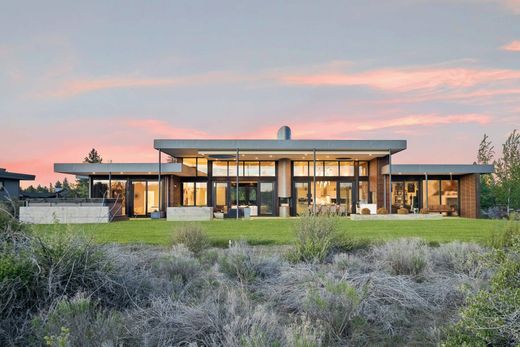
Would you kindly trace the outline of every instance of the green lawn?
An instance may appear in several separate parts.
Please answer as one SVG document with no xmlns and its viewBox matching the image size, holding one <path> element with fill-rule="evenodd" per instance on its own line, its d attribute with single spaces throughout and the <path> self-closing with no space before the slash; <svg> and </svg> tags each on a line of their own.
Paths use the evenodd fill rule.
<svg viewBox="0 0 520 347">
<path fill-rule="evenodd" d="M 441 220 L 395 221 L 351 221 L 347 219 L 340 220 L 340 230 L 359 239 L 382 240 L 404 237 L 419 237 L 429 241 L 447 242 L 454 240 L 483 242 L 493 231 L 498 230 L 504 225 L 505 221 L 468 219 L 460 218 L 446 218 Z M 131 220 L 106 224 L 64 225 L 42 225 L 34 226 L 35 232 L 52 232 L 59 229 L 72 228 L 72 230 L 90 235 L 99 242 L 140 243 L 163 245 L 169 244 L 175 228 L 183 222 L 168 222 L 164 220 Z M 217 220 L 200 223 L 206 230 L 214 245 L 225 245 L 230 240 L 246 240 L 252 244 L 289 244 L 294 238 L 294 228 L 295 219 L 255 219 L 253 220 Z"/>
</svg>

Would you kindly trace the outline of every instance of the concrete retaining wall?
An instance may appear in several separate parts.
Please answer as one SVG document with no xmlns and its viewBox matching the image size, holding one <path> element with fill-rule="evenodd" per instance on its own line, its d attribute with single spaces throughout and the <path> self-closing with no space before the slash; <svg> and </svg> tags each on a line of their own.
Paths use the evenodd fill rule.
<svg viewBox="0 0 520 347">
<path fill-rule="evenodd" d="M 107 206 L 96 205 L 90 206 L 80 206 L 74 205 L 72 206 L 38 206 L 20 207 L 20 221 L 22 222 L 36 224 L 51 224 L 56 222 L 62 224 L 96 223 L 109 223 L 109 207 Z"/>
<path fill-rule="evenodd" d="M 440 214 L 411 214 L 401 215 L 397 214 L 377 215 L 363 215 L 353 214 L 350 216 L 351 220 L 359 221 L 380 220 L 438 220 L 444 217 Z"/>
<path fill-rule="evenodd" d="M 167 207 L 167 221 L 198 221 L 211 220 L 213 217 L 213 207 Z"/>
</svg>

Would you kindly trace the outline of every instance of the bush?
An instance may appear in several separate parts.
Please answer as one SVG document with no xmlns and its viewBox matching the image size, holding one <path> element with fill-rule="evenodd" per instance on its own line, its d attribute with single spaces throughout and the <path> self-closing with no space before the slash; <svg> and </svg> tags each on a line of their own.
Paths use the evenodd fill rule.
<svg viewBox="0 0 520 347">
<path fill-rule="evenodd" d="M 446 346 L 517 346 L 520 342 L 520 240 L 516 239 L 507 251 L 497 251 L 495 259 L 499 265 L 497 272 L 492 279 L 490 290 L 482 290 L 468 300 L 468 306 L 462 310 L 460 321 L 448 330 Z"/>
<path fill-rule="evenodd" d="M 397 211 L 398 214 L 403 215 L 409 214 L 409 210 L 406 208 L 399 208 Z"/>
<path fill-rule="evenodd" d="M 496 249 L 501 249 L 511 247 L 520 237 L 520 222 L 513 220 L 509 220 L 505 226 L 500 229 L 495 230 L 490 236 L 488 243 L 490 246 Z"/>
<path fill-rule="evenodd" d="M 384 207 L 379 208 L 377 210 L 377 214 L 380 215 L 384 215 L 388 214 L 388 210 Z"/>
<path fill-rule="evenodd" d="M 364 215 L 370 215 L 371 213 L 370 209 L 368 208 L 365 208 L 361 209 L 361 214 Z"/>
<path fill-rule="evenodd" d="M 199 224 L 183 224 L 176 229 L 173 239 L 173 244 L 184 244 L 192 253 L 198 254 L 210 246 L 210 242 L 207 234 Z"/>
<path fill-rule="evenodd" d="M 421 208 L 420 210 L 420 214 L 428 214 L 430 213 L 428 208 Z"/>
<path fill-rule="evenodd" d="M 325 283 L 317 288 L 313 288 L 309 291 L 304 308 L 306 314 L 312 319 L 322 324 L 325 335 L 325 341 L 327 345 L 351 339 L 355 329 L 361 325 L 363 321 L 360 316 L 361 298 L 355 289 L 345 281 L 340 279 L 327 279 Z"/>
<path fill-rule="evenodd" d="M 320 215 L 306 215 L 299 218 L 295 225 L 296 233 L 296 240 L 293 251 L 289 253 L 289 259 L 292 261 L 321 262 L 328 256 L 332 249 L 334 239 L 338 232 L 338 223 L 336 217 Z"/>
<path fill-rule="evenodd" d="M 120 314 L 104 310 L 82 294 L 79 294 L 70 299 L 63 299 L 57 302 L 47 313 L 41 314 L 32 321 L 34 338 L 40 341 L 45 341 L 48 346 L 113 346 L 122 345 L 123 327 L 123 320 Z"/>
<path fill-rule="evenodd" d="M 401 239 L 389 242 L 381 246 L 375 247 L 373 250 L 373 258 L 375 262 L 382 262 L 383 268 L 395 275 L 408 275 L 418 277 L 420 277 L 427 268 L 429 255 L 428 248 L 424 241 L 417 239 Z"/>
</svg>

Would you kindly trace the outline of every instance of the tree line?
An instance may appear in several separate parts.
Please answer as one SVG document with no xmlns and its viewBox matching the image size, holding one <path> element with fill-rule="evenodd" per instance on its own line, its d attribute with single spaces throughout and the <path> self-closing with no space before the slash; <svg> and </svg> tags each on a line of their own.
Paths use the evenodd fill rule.
<svg viewBox="0 0 520 347">
<path fill-rule="evenodd" d="M 481 208 L 484 210 L 502 210 L 508 213 L 514 210 L 520 210 L 520 133 L 515 129 L 510 134 L 502 146 L 501 157 L 496 157 L 494 145 L 486 133 L 479 145 L 477 160 L 479 164 L 493 164 L 495 167 L 495 174 L 481 175 Z"/>
</svg>

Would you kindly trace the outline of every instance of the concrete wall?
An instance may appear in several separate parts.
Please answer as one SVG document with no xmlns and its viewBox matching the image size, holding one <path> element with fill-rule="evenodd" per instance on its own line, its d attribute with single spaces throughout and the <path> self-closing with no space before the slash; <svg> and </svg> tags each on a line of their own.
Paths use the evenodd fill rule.
<svg viewBox="0 0 520 347">
<path fill-rule="evenodd" d="M 211 220 L 213 217 L 213 207 L 167 207 L 167 221 L 198 221 Z"/>
<path fill-rule="evenodd" d="M 108 223 L 110 219 L 109 213 L 109 206 L 94 205 L 92 206 L 79 206 L 75 205 L 71 206 L 65 206 L 36 206 L 20 207 L 20 221 L 22 222 L 36 224 L 51 224 L 56 222 L 62 224 L 95 223 Z"/>
</svg>

